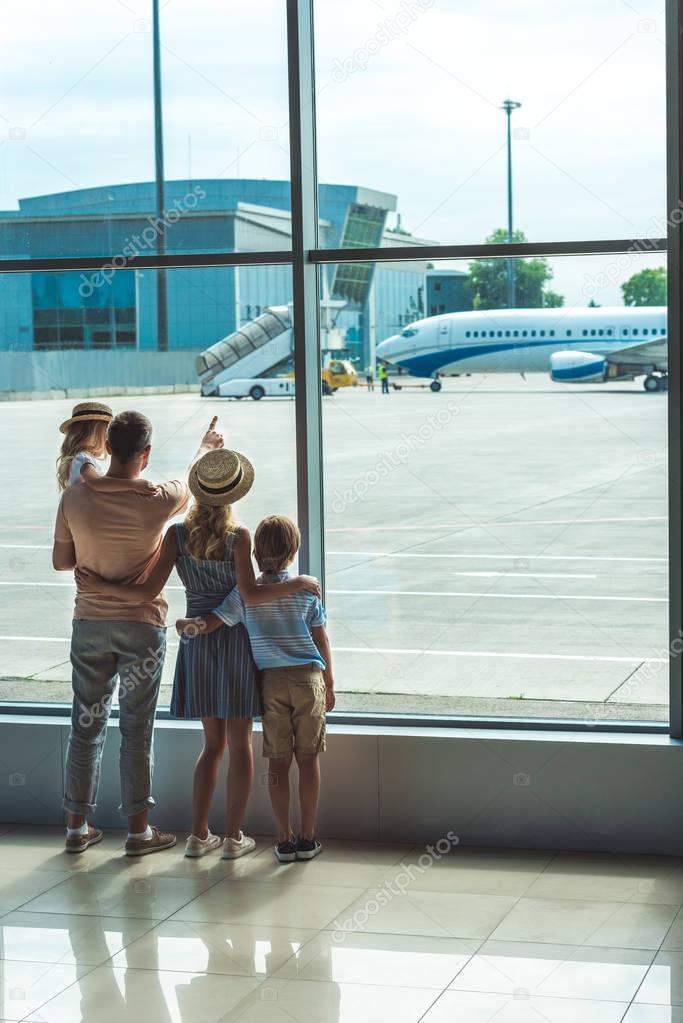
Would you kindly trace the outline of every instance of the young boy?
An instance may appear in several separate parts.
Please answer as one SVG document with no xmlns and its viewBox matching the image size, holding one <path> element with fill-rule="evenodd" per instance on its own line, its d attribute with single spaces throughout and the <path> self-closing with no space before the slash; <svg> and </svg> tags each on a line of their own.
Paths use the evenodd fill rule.
<svg viewBox="0 0 683 1023">
<path fill-rule="evenodd" d="M 262 674 L 263 702 L 263 754 L 271 762 L 268 777 L 271 803 L 278 829 L 275 855 L 280 862 L 312 859 L 320 853 L 322 846 L 315 836 L 315 821 L 320 785 L 319 753 L 325 750 L 325 713 L 334 707 L 335 700 L 330 647 L 325 627 L 326 615 L 320 600 L 310 592 L 301 591 L 268 603 L 244 606 L 236 587 L 212 613 L 202 618 L 177 620 L 176 627 L 180 635 L 211 632 L 225 624 L 245 623 L 254 659 Z M 254 535 L 254 555 L 261 571 L 258 583 L 267 583 L 288 578 L 287 570 L 299 550 L 301 539 L 298 527 L 286 516 L 270 516 L 260 523 Z M 289 774 L 293 752 L 299 768 L 300 833 L 296 841 L 291 827 Z"/>
</svg>

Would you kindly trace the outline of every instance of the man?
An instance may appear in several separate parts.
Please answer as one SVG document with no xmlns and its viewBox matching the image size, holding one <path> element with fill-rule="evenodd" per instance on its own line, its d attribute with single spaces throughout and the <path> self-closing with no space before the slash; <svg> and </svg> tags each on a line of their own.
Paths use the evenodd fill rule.
<svg viewBox="0 0 683 1023">
<path fill-rule="evenodd" d="M 377 374 L 379 379 L 381 382 L 381 394 L 390 394 L 389 386 L 388 371 L 385 363 L 380 363 Z"/>
<path fill-rule="evenodd" d="M 153 759 L 153 727 L 166 647 L 166 602 L 161 594 L 144 604 L 77 590 L 71 645 L 73 699 L 71 729 L 67 754 L 64 805 L 68 813 L 66 850 L 78 854 L 102 839 L 102 832 L 86 820 L 95 810 L 103 748 L 112 697 L 119 677 L 121 812 L 128 817 L 127 854 L 139 856 L 175 846 L 176 837 L 148 825 L 148 811 L 155 804 L 151 794 Z M 146 497 L 129 490 L 105 494 L 78 483 L 65 490 L 58 509 L 53 552 L 53 567 L 61 572 L 84 566 L 107 578 L 130 582 L 144 581 L 156 562 L 167 522 L 184 510 L 190 497 L 186 479 L 160 484 L 156 493 Z M 144 415 L 130 410 L 115 417 L 109 425 L 107 447 L 111 460 L 107 476 L 137 480 L 151 458 L 152 424 Z M 214 431 L 214 417 L 193 462 L 211 448 L 223 447 L 223 437 Z"/>
<path fill-rule="evenodd" d="M 368 392 L 374 392 L 374 367 L 372 364 L 368 364 L 365 369 L 366 385 Z"/>
</svg>

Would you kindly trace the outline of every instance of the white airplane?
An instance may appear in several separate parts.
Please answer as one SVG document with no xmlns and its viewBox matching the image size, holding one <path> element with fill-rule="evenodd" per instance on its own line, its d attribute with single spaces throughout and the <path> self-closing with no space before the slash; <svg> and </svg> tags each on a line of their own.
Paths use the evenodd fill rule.
<svg viewBox="0 0 683 1023">
<path fill-rule="evenodd" d="M 432 377 L 431 390 L 440 390 L 439 376 L 475 373 L 515 373 L 548 372 L 553 382 L 594 383 L 632 379 L 643 374 L 645 391 L 666 390 L 668 381 L 667 307 L 620 307 L 493 310 L 447 313 L 416 321 L 377 346 L 378 358 L 420 377 Z"/>
</svg>

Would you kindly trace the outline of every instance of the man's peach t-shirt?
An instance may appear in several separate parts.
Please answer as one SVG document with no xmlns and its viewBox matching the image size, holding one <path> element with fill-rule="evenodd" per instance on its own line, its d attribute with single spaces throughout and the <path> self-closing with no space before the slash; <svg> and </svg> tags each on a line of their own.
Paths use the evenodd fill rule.
<svg viewBox="0 0 683 1023">
<path fill-rule="evenodd" d="M 63 542 L 74 542 L 77 567 L 90 569 L 108 580 L 129 584 L 144 582 L 158 559 L 166 523 L 186 507 L 189 497 L 188 487 L 178 480 L 159 485 L 159 493 L 154 496 L 143 496 L 130 491 L 105 494 L 96 492 L 84 484 L 78 483 L 64 491 L 58 509 L 54 539 Z M 160 627 L 166 626 L 167 604 L 162 594 L 144 603 L 135 603 L 106 595 L 86 592 L 76 592 L 75 619 L 108 619 L 140 621 Z"/>
</svg>

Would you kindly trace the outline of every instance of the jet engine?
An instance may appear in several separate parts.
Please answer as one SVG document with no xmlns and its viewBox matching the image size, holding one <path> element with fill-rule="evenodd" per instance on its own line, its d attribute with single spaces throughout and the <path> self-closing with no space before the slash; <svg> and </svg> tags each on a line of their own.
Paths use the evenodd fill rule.
<svg viewBox="0 0 683 1023">
<path fill-rule="evenodd" d="M 605 381 L 607 374 L 606 359 L 588 352 L 567 350 L 558 352 L 552 354 L 550 360 L 550 376 L 553 381 L 558 382 L 583 383 L 597 383 Z"/>
</svg>

